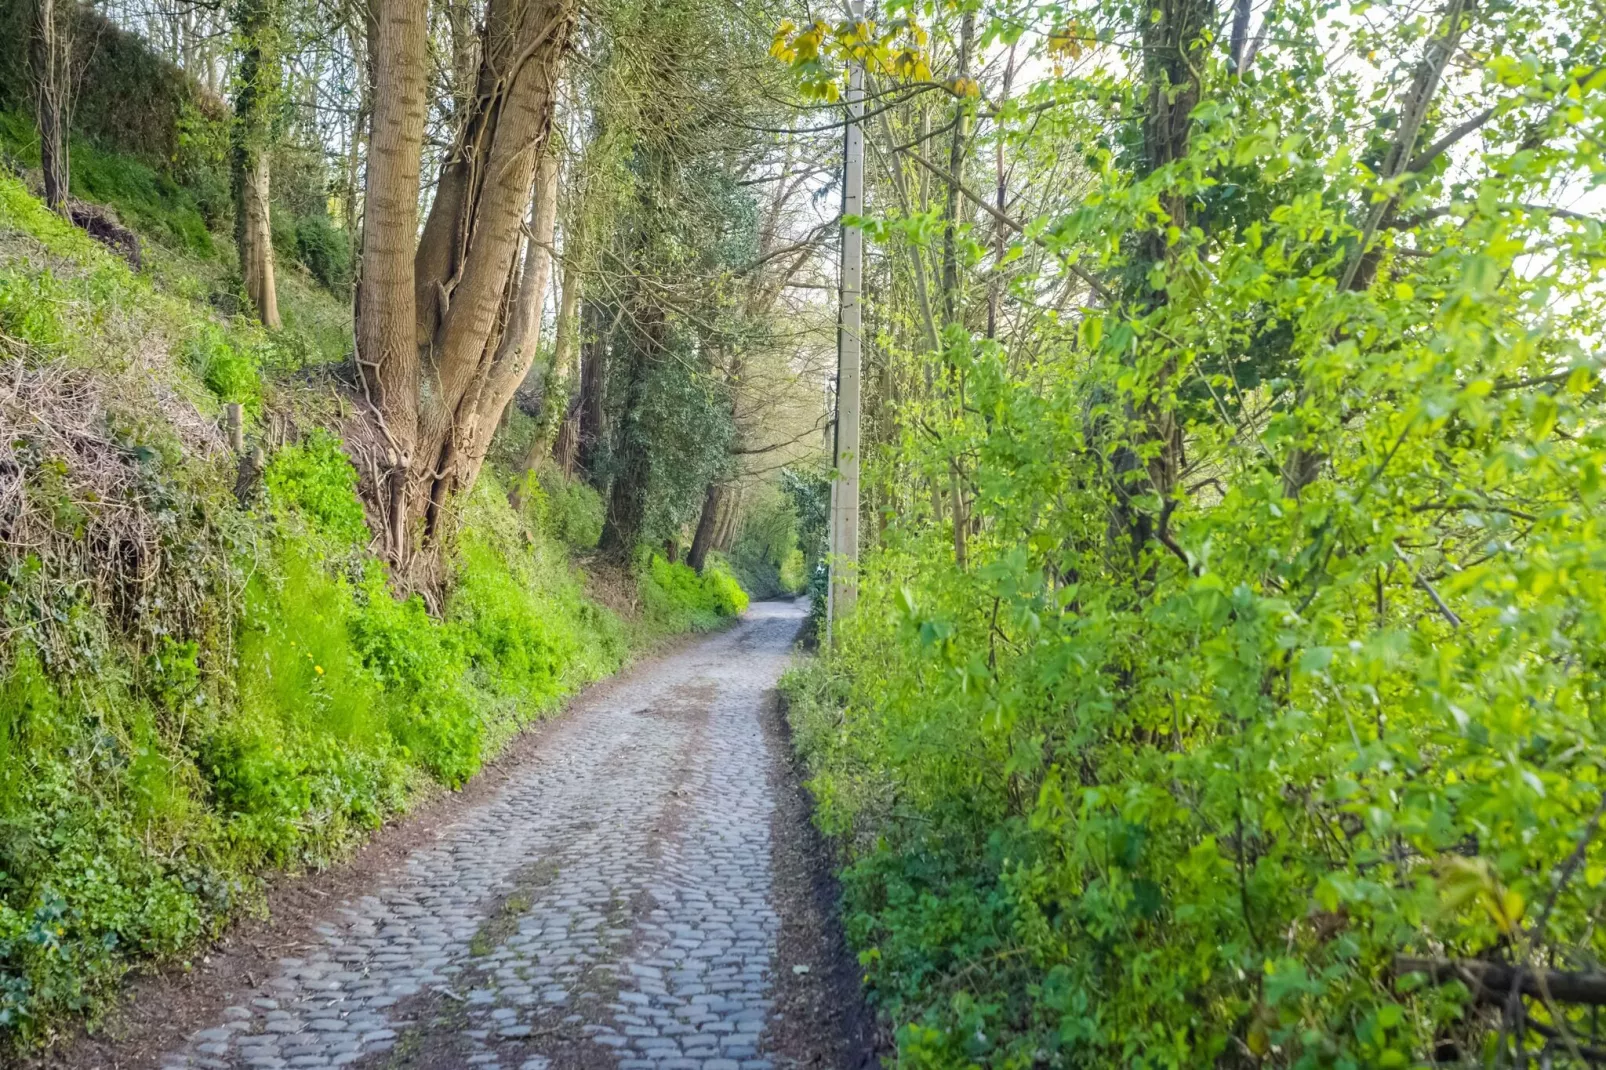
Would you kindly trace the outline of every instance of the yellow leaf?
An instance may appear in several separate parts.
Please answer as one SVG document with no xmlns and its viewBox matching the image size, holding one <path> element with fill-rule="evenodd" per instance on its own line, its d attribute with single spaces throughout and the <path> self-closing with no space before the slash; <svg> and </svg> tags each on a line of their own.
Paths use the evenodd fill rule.
<svg viewBox="0 0 1606 1070">
<path fill-rule="evenodd" d="M 1055 57 L 1067 57 L 1074 61 L 1080 58 L 1084 50 L 1079 27 L 1072 23 L 1053 31 L 1049 34 L 1047 49 L 1049 55 Z"/>
<path fill-rule="evenodd" d="M 1263 1022 L 1257 1018 L 1251 1025 L 1246 1040 L 1247 1045 L 1253 1054 L 1258 1057 L 1267 1054 L 1270 1049 L 1270 1040 L 1268 1031 Z"/>
<path fill-rule="evenodd" d="M 1525 911 L 1526 902 L 1521 893 L 1513 889 L 1504 889 L 1497 899 L 1493 899 L 1491 912 L 1497 925 L 1505 935 L 1512 935 L 1519 925 Z"/>
</svg>

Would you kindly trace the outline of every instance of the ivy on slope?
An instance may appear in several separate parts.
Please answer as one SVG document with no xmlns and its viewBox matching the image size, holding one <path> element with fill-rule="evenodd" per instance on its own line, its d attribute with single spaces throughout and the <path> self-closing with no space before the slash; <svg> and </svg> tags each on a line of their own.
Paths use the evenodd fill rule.
<svg viewBox="0 0 1606 1070">
<path fill-rule="evenodd" d="M 326 865 L 421 793 L 462 784 L 519 729 L 589 681 L 617 670 L 635 645 L 679 628 L 710 625 L 746 602 L 732 582 L 648 568 L 638 580 L 655 611 L 629 622 L 590 601 L 569 555 L 597 538 L 594 494 L 564 485 L 530 496 L 518 514 L 492 471 L 463 503 L 445 612 L 433 617 L 417 597 L 398 602 L 374 556 L 352 465 L 341 450 L 327 384 L 304 345 L 239 321 L 221 321 L 177 287 L 138 275 L 46 210 L 14 180 L 0 176 L 0 503 L 0 966 L 0 1031 L 15 1043 L 46 1043 L 66 1016 L 94 1013 L 133 963 L 183 954 L 257 900 L 263 871 Z M 251 427 L 273 410 L 306 430 L 274 453 L 247 508 L 236 501 L 236 464 L 218 430 L 222 402 L 242 402 Z"/>
</svg>

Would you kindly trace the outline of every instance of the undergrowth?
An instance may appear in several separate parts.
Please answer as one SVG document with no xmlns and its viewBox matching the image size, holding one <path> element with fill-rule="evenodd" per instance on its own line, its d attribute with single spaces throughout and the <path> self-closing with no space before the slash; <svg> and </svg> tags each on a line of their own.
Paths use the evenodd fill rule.
<svg viewBox="0 0 1606 1070">
<path fill-rule="evenodd" d="M 548 472 L 531 480 L 515 513 L 503 474 L 489 470 L 460 505 L 448 596 L 440 615 L 394 593 L 370 542 L 354 471 L 335 432 L 339 411 L 319 367 L 342 359 L 343 339 L 293 328 L 276 335 L 215 312 L 214 279 L 176 255 L 139 275 L 39 205 L 15 178 L 0 179 L 0 398 L 0 500 L 13 503 L 0 549 L 0 1028 L 21 1044 L 47 1043 L 65 1018 L 95 1014 L 133 963 L 185 955 L 242 910 L 256 908 L 266 870 L 324 866 L 423 793 L 463 784 L 519 730 L 589 682 L 619 669 L 637 644 L 680 629 L 710 627 L 745 608 L 746 597 L 728 573 L 650 562 L 640 572 L 641 619 L 628 622 L 585 597 L 585 577 L 569 556 L 595 546 L 603 515 L 596 493 Z M 223 403 L 243 403 L 249 433 L 259 437 L 271 414 L 302 429 L 270 459 L 257 485 L 241 488 L 219 426 Z M 337 323 L 338 302 L 300 292 L 306 322 Z"/>
</svg>

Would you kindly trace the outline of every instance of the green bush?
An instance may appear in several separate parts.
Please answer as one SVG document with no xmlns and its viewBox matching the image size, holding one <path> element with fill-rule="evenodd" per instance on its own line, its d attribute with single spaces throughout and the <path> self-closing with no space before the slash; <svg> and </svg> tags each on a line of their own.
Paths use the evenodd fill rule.
<svg viewBox="0 0 1606 1070">
<path fill-rule="evenodd" d="M 215 324 L 203 322 L 197 325 L 185 348 L 185 359 L 208 389 L 221 401 L 238 403 L 253 415 L 261 410 L 262 382 L 257 362 L 251 351 Z"/>
<path fill-rule="evenodd" d="M 527 524 L 575 550 L 584 551 L 595 549 L 600 539 L 604 521 L 604 504 L 598 492 L 588 484 L 568 478 L 551 466 L 543 466 L 522 475 L 518 493 Z"/>
<path fill-rule="evenodd" d="M 341 546 L 362 545 L 370 538 L 363 506 L 356 493 L 358 474 L 345 454 L 337 437 L 320 429 L 313 429 L 302 443 L 279 450 L 264 472 L 264 482 L 275 505 L 304 517 L 315 529 Z"/>
<path fill-rule="evenodd" d="M 523 526 L 508 504 L 506 494 L 493 474 L 485 473 L 469 496 L 459 541 L 457 582 L 446 610 L 446 620 L 461 629 L 463 648 L 492 692 L 518 702 L 521 720 L 551 707 L 583 684 L 618 669 L 627 654 L 625 632 L 616 617 L 585 600 L 580 581 L 555 539 Z"/>
<path fill-rule="evenodd" d="M 52 350 L 60 347 L 65 339 L 60 312 L 66 296 L 49 269 L 32 270 L 24 263 L 7 266 L 0 270 L 0 334 L 41 349 Z"/>
<path fill-rule="evenodd" d="M 352 831 L 371 828 L 399 802 L 405 781 L 402 759 L 389 734 L 390 704 L 379 679 L 352 640 L 351 624 L 358 610 L 351 584 L 328 573 L 315 549 L 295 536 L 278 538 L 273 571 L 258 573 L 247 590 L 240 634 L 236 640 L 238 711 L 222 728 L 202 759 L 230 821 L 229 832 L 253 863 L 294 861 L 308 840 L 311 850 L 341 843 Z"/>
<path fill-rule="evenodd" d="M 296 257 L 319 282 L 332 292 L 343 294 L 350 289 L 352 270 L 350 241 L 344 231 L 336 227 L 326 215 L 308 215 L 294 219 L 294 252 Z"/>
<path fill-rule="evenodd" d="M 749 605 L 749 597 L 734 576 L 724 567 L 717 563 L 710 563 L 705 568 L 702 578 L 710 606 L 715 614 L 722 617 L 735 617 L 746 611 Z"/>
<path fill-rule="evenodd" d="M 747 610 L 748 598 L 738 581 L 718 563 L 710 561 L 701 575 L 684 563 L 672 563 L 655 554 L 648 557 L 637 586 L 648 617 L 662 623 L 667 630 L 709 630 Z"/>
<path fill-rule="evenodd" d="M 52 1015 L 87 1008 L 116 982 L 128 957 L 172 954 L 209 931 L 210 919 L 233 902 L 234 889 L 187 850 L 171 851 L 174 823 L 190 823 L 204 839 L 207 823 L 197 822 L 186 779 L 158 754 L 151 713 L 109 673 L 96 689 L 61 688 L 30 649 L 18 648 L 0 680 L 0 936 L 0 1026 L 25 1037 L 35 1035 Z"/>
<path fill-rule="evenodd" d="M 390 699 L 388 728 L 408 756 L 441 782 L 456 787 L 478 770 L 484 750 L 483 708 L 486 698 L 471 687 L 466 675 L 469 666 L 460 629 L 431 618 L 418 595 L 402 601 L 392 596 L 378 567 L 372 566 L 362 588 L 363 603 L 350 622 L 351 639 L 367 667 L 374 672 Z"/>
<path fill-rule="evenodd" d="M 605 507 L 599 493 L 588 484 L 575 480 L 568 480 L 554 472 L 549 475 L 543 473 L 542 484 L 547 500 L 546 523 L 548 533 L 575 549 L 582 551 L 595 549 L 600 539 L 604 524 Z"/>
<path fill-rule="evenodd" d="M 450 619 L 462 629 L 466 651 L 472 663 L 503 693 L 515 694 L 539 710 L 564 693 L 564 668 L 576 653 L 576 636 L 550 619 L 535 592 L 519 583 L 491 542 L 470 529 L 462 540 L 457 581 L 450 607 Z"/>
</svg>

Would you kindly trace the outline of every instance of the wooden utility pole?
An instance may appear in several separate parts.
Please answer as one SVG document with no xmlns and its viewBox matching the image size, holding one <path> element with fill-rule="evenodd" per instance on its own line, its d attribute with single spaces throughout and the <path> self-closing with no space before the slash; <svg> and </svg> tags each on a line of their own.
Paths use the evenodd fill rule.
<svg viewBox="0 0 1606 1070">
<path fill-rule="evenodd" d="M 845 222 L 842 231 L 834 469 L 836 473 L 832 491 L 830 584 L 827 611 L 827 640 L 835 621 L 851 613 L 857 598 L 860 456 L 862 230 Z M 849 71 L 844 153 L 843 215 L 849 219 L 862 215 L 864 150 L 862 126 L 865 71 L 856 63 Z M 863 0 L 849 0 L 849 14 L 855 21 L 863 17 Z"/>
</svg>

